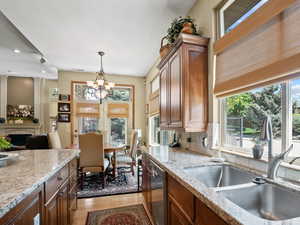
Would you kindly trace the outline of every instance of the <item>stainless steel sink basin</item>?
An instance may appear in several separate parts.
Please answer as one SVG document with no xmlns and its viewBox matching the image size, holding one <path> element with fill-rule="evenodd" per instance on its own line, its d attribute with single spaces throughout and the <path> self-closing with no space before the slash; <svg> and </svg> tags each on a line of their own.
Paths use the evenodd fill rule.
<svg viewBox="0 0 300 225">
<path fill-rule="evenodd" d="M 228 190 L 221 190 L 220 193 L 225 197 L 240 207 L 257 216 L 264 219 L 271 220 L 285 220 L 300 217 L 300 194 L 296 192 L 293 192 L 287 189 L 282 188 L 275 185 L 266 183 L 266 184 L 257 185 L 253 184 L 248 187 L 241 188 Z"/>
<path fill-rule="evenodd" d="M 256 177 L 256 175 L 249 173 L 248 172 L 238 168 L 228 165 L 224 164 L 221 165 L 203 166 L 199 167 L 195 167 L 185 168 L 184 171 L 188 174 L 194 177 L 209 187 L 222 187 L 247 183 L 251 183 L 252 179 Z"/>
</svg>

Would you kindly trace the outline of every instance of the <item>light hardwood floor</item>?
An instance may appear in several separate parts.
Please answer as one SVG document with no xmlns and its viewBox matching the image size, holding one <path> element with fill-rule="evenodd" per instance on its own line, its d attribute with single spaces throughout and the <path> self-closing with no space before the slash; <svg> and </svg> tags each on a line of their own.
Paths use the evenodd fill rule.
<svg viewBox="0 0 300 225">
<path fill-rule="evenodd" d="M 85 225 L 88 212 L 93 211 L 105 209 L 121 207 L 126 206 L 139 204 L 143 204 L 143 197 L 141 193 L 133 193 L 135 194 L 130 194 L 116 195 L 112 196 L 95 198 L 79 199 L 78 202 L 78 207 L 74 214 L 74 221 L 72 225 Z"/>
</svg>

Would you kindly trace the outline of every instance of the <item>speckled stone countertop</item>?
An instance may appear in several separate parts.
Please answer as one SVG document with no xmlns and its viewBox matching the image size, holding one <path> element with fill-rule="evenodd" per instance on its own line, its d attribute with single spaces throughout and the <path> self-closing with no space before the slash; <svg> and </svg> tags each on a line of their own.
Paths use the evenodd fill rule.
<svg viewBox="0 0 300 225">
<path fill-rule="evenodd" d="M 53 150 L 32 150 L 14 151 L 19 154 L 19 158 L 12 162 L 7 166 L 0 168 L 0 218 L 4 216 L 8 212 L 30 194 L 38 187 L 46 181 L 53 175 L 62 168 L 74 158 L 79 155 L 79 150 Z"/>
<path fill-rule="evenodd" d="M 170 149 L 166 146 L 160 146 L 158 147 L 151 147 L 145 151 L 149 155 L 151 159 L 159 165 L 175 179 L 184 186 L 203 202 L 220 217 L 229 224 L 236 225 L 300 225 L 300 219 L 298 218 L 281 221 L 272 221 L 259 218 L 236 205 L 218 193 L 213 188 L 209 188 L 195 178 L 184 172 L 183 168 L 197 166 L 217 164 L 211 161 L 213 158 L 181 149 Z M 258 172 L 247 169 L 249 171 L 256 173 Z"/>
</svg>

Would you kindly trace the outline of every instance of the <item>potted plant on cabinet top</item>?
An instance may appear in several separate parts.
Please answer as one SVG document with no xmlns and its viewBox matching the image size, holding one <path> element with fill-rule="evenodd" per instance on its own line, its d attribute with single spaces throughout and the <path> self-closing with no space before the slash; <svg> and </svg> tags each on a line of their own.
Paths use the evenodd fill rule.
<svg viewBox="0 0 300 225">
<path fill-rule="evenodd" d="M 174 19 L 171 25 L 168 29 L 167 33 L 167 39 L 169 43 L 170 44 L 174 43 L 178 37 L 181 32 L 190 34 L 199 35 L 199 31 L 198 33 L 195 23 L 194 25 L 194 20 L 190 17 L 180 17 L 175 19 Z"/>
<path fill-rule="evenodd" d="M 185 33 L 197 35 L 200 35 L 197 29 L 193 19 L 189 17 L 180 17 L 175 19 L 174 19 L 167 31 L 167 36 L 164 37 L 161 41 L 161 43 L 160 54 L 162 58 L 168 53 L 171 48 L 173 43 L 175 42 L 178 37 L 180 33 Z M 169 42 L 168 43 L 164 45 L 164 40 L 166 40 Z"/>
</svg>

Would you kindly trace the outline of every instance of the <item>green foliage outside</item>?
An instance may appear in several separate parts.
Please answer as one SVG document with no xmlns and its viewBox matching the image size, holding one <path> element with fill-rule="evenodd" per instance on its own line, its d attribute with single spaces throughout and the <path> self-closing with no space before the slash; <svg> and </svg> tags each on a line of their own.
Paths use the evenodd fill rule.
<svg viewBox="0 0 300 225">
<path fill-rule="evenodd" d="M 292 122 L 293 126 L 292 124 L 293 130 L 293 135 L 294 139 L 300 139 L 300 114 L 293 113 L 293 124 Z"/>
<path fill-rule="evenodd" d="M 11 147 L 11 145 L 5 138 L 1 137 L 0 138 L 0 149 L 2 150 L 7 149 Z"/>
<path fill-rule="evenodd" d="M 242 117 L 244 126 L 243 134 L 248 135 L 258 136 L 262 126 L 262 123 L 266 115 L 270 115 L 272 119 L 274 137 L 279 137 L 281 132 L 281 98 L 280 85 L 273 85 L 261 89 L 261 90 L 250 92 L 245 93 L 227 98 L 226 100 L 227 112 L 227 117 Z"/>
</svg>

